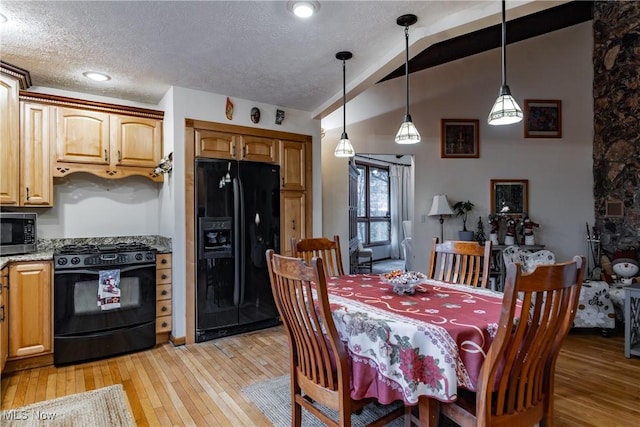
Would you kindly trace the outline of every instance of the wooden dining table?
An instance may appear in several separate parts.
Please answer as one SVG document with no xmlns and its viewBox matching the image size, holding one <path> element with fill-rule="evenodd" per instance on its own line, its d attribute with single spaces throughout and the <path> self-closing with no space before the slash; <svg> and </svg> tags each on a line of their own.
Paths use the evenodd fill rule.
<svg viewBox="0 0 640 427">
<path fill-rule="evenodd" d="M 373 397 L 384 405 L 400 400 L 407 406 L 419 405 L 420 425 L 435 425 L 438 402 L 451 402 L 456 400 L 458 386 L 474 391 L 483 361 L 496 333 L 502 305 L 502 293 L 486 289 L 429 280 L 417 286 L 413 295 L 399 295 L 377 275 L 358 274 L 327 278 L 327 283 L 332 314 L 338 331 L 349 352 L 352 365 L 352 398 L 359 399 Z"/>
</svg>

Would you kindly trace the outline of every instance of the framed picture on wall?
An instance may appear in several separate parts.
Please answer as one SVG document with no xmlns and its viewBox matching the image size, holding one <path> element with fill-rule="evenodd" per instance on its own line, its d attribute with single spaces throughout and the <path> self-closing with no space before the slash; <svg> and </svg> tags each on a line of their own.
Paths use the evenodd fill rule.
<svg viewBox="0 0 640 427">
<path fill-rule="evenodd" d="M 528 180 L 522 179 L 492 179 L 490 183 L 491 207 L 491 214 L 520 215 L 528 211 Z"/>
<path fill-rule="evenodd" d="M 561 104 L 561 100 L 537 100 L 530 99 L 525 100 L 524 117 L 524 138 L 562 138 Z"/>
<path fill-rule="evenodd" d="M 479 120 L 475 119 L 441 119 L 441 158 L 479 158 Z"/>
</svg>

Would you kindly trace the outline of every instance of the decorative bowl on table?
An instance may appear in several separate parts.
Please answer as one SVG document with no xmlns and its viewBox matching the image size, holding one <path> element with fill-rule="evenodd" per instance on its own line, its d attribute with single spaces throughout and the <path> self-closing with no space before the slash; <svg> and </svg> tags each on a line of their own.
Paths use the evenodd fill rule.
<svg viewBox="0 0 640 427">
<path fill-rule="evenodd" d="M 390 285 L 392 285 L 394 292 L 400 295 L 409 295 L 415 292 L 415 287 L 425 281 L 426 277 L 423 273 L 414 271 L 405 272 L 398 270 L 393 270 L 393 271 L 386 273 L 380 275 L 381 281 Z"/>
</svg>

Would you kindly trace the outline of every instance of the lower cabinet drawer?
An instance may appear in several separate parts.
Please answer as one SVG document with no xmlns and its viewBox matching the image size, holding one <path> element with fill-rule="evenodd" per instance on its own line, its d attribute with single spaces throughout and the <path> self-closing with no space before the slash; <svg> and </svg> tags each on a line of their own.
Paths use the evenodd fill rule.
<svg viewBox="0 0 640 427">
<path fill-rule="evenodd" d="M 171 300 L 162 300 L 156 302 L 156 317 L 166 316 L 172 314 Z"/>
<path fill-rule="evenodd" d="M 156 288 L 156 300 L 162 300 L 171 299 L 171 284 L 165 284 L 163 285 L 157 285 Z"/>
<path fill-rule="evenodd" d="M 167 332 L 171 331 L 172 327 L 172 316 L 168 315 L 170 316 L 162 316 L 157 318 L 156 321 L 156 333 L 160 333 Z"/>
</svg>

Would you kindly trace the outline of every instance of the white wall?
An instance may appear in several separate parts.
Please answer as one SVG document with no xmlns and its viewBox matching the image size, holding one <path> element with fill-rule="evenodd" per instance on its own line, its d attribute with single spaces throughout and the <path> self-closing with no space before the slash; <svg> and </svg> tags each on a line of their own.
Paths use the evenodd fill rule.
<svg viewBox="0 0 640 427">
<path fill-rule="evenodd" d="M 447 194 L 450 201 L 471 200 L 476 206 L 467 223 L 474 231 L 480 215 L 488 234 L 487 218 L 490 208 L 490 179 L 529 179 L 529 214 L 540 226 L 535 232 L 537 241 L 556 253 L 557 259 L 564 260 L 586 251 L 584 231 L 585 222 L 594 223 L 594 209 L 592 163 L 593 117 L 592 82 L 593 77 L 591 21 L 507 46 L 508 85 L 523 108 L 525 99 L 558 99 L 562 101 L 562 139 L 532 139 L 523 137 L 523 123 L 498 127 L 486 125 L 486 118 L 500 87 L 500 48 L 416 73 L 410 75 L 411 114 L 422 136 L 422 143 L 412 146 L 396 145 L 393 140 L 404 114 L 404 77 L 378 84 L 347 104 L 347 132 L 357 152 L 413 154 L 415 161 L 415 199 L 413 232 L 414 264 L 417 270 L 426 271 L 430 239 L 440 234 L 438 219 L 423 216 L 429 211 L 433 195 L 440 193 Z M 322 153 L 323 179 L 323 235 L 339 234 L 345 241 L 348 237 L 348 219 L 345 207 L 348 202 L 347 160 L 333 157 L 333 150 L 341 132 L 342 109 L 323 119 L 322 126 L 326 129 Z M 440 122 L 441 118 L 480 119 L 480 159 L 440 159 Z M 450 218 L 445 221 L 444 239 L 455 239 L 461 226 L 460 218 Z"/>
<path fill-rule="evenodd" d="M 83 173 L 75 173 L 63 178 L 56 178 L 54 182 L 54 207 L 34 209 L 38 214 L 38 238 L 73 238 L 158 235 L 159 231 L 158 199 L 160 192 L 160 185 L 143 177 L 130 177 L 117 180 L 109 180 Z"/>
</svg>

